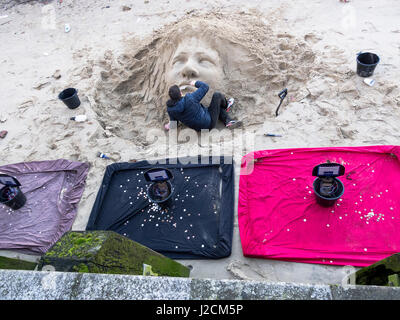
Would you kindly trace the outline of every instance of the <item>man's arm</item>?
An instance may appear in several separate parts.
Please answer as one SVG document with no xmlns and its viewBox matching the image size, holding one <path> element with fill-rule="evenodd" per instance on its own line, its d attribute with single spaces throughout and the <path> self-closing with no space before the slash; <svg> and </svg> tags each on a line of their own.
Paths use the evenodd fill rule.
<svg viewBox="0 0 400 320">
<path fill-rule="evenodd" d="M 195 92 L 190 94 L 192 98 L 198 102 L 200 102 L 207 93 L 209 89 L 209 86 L 205 83 L 201 81 L 196 81 L 195 83 L 195 87 L 198 88 Z"/>
</svg>

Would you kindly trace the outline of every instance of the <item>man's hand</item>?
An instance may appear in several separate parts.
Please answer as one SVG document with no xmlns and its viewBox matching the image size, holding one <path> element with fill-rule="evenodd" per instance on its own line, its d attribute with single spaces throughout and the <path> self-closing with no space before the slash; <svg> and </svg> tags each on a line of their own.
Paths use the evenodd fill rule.
<svg viewBox="0 0 400 320">
<path fill-rule="evenodd" d="M 167 125 L 166 123 L 164 127 L 166 131 L 169 131 L 170 127 L 170 123 L 167 123 Z"/>
<path fill-rule="evenodd" d="M 190 84 L 191 86 L 195 86 L 196 82 L 197 81 L 191 81 Z"/>
</svg>

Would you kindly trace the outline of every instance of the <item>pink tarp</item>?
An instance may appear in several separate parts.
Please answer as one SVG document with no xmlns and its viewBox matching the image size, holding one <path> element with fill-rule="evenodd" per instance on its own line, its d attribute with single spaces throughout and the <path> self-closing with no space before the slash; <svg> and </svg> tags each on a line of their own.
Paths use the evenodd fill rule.
<svg viewBox="0 0 400 320">
<path fill-rule="evenodd" d="M 372 146 L 364 147 L 310 148 L 267 150 L 254 152 L 243 157 L 240 180 L 238 216 L 243 253 L 245 256 L 298 262 L 337 265 L 367 266 L 400 251 L 400 146 Z M 317 204 L 313 190 L 313 180 L 312 171 L 313 167 L 328 160 L 345 165 L 346 174 L 338 178 L 343 182 L 345 189 L 343 197 L 332 207 L 326 208 Z"/>
<path fill-rule="evenodd" d="M 70 230 L 76 215 L 79 202 L 85 187 L 85 182 L 89 168 L 89 164 L 59 159 L 61 160 L 26 162 L 0 166 L 0 172 L 15 177 L 21 184 L 21 189 L 27 199 L 25 205 L 16 211 L 0 203 L 0 249 L 16 250 L 28 253 L 44 253 L 66 232 Z"/>
</svg>

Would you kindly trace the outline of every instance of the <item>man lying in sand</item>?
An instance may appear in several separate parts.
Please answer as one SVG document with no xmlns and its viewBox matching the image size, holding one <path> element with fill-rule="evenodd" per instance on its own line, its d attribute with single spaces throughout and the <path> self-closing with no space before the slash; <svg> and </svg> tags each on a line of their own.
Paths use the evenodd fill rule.
<svg viewBox="0 0 400 320">
<path fill-rule="evenodd" d="M 195 92 L 187 94 L 183 96 L 180 88 L 176 85 L 170 87 L 169 92 L 170 99 L 167 103 L 167 111 L 171 121 L 179 121 L 191 128 L 197 131 L 204 129 L 212 129 L 216 127 L 218 119 L 222 121 L 227 128 L 236 128 L 242 125 L 241 121 L 232 120 L 229 116 L 228 113 L 234 101 L 233 97 L 227 101 L 224 95 L 218 92 L 214 93 L 209 107 L 207 108 L 203 106 L 200 102 L 209 90 L 209 86 L 205 83 L 200 81 L 193 81 L 189 84 L 198 88 Z M 170 130 L 170 122 L 164 126 L 166 130 Z"/>
</svg>

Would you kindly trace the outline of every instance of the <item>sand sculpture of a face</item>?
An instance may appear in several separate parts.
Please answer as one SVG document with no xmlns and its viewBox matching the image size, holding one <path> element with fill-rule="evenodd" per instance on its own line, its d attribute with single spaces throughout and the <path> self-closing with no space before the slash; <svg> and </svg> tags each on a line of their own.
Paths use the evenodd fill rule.
<svg viewBox="0 0 400 320">
<path fill-rule="evenodd" d="M 236 102 L 232 117 L 244 120 L 247 127 L 262 124 L 267 116 L 273 116 L 277 103 L 277 93 L 290 84 L 293 95 L 309 77 L 314 59 L 314 54 L 304 42 L 299 42 L 290 35 L 275 35 L 260 17 L 253 14 L 231 14 L 227 17 L 216 14 L 208 14 L 204 16 L 189 16 L 154 32 L 148 39 L 137 41 L 127 49 L 125 54 L 114 59 L 108 51 L 108 57 L 102 62 L 105 66 L 95 92 L 95 110 L 104 126 L 114 127 L 114 133 L 118 136 L 144 144 L 146 131 L 150 128 L 161 128 L 169 120 L 166 108 L 168 97 L 168 88 L 172 85 L 187 86 L 183 94 L 196 89 L 187 85 L 193 80 L 201 80 L 209 84 L 210 90 L 202 102 L 207 107 L 213 93 L 218 90 L 230 97 L 234 97 Z"/>
<path fill-rule="evenodd" d="M 171 59 L 166 76 L 166 80 L 169 86 L 176 84 L 180 87 L 183 94 L 194 91 L 197 89 L 189 84 L 194 80 L 200 80 L 207 83 L 213 89 L 220 87 L 224 77 L 220 54 L 203 40 L 192 36 L 191 38 L 185 39 L 179 44 Z"/>
</svg>

